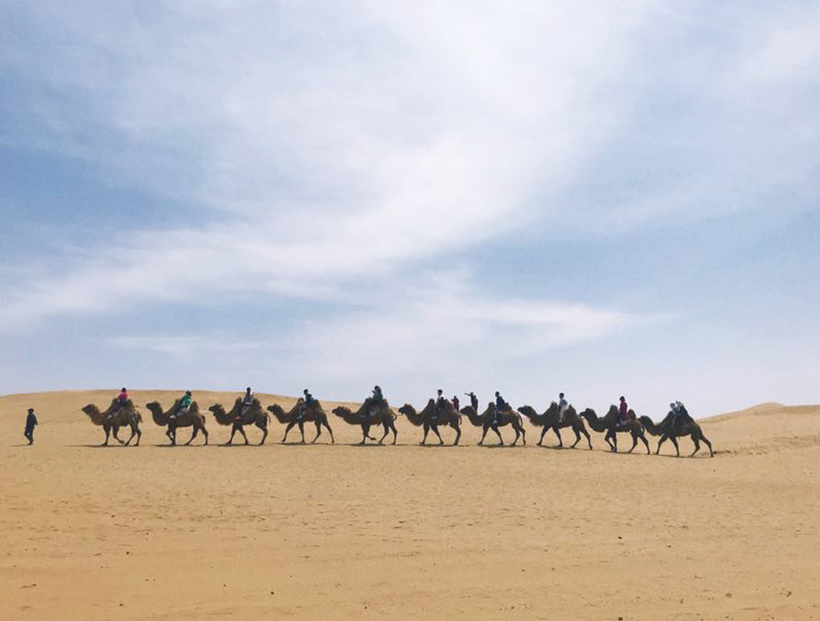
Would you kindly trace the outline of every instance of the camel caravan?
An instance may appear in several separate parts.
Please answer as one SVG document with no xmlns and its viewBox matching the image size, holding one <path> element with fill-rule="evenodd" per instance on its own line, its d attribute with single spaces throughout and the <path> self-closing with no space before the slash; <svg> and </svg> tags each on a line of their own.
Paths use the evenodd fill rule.
<svg viewBox="0 0 820 621">
<path fill-rule="evenodd" d="M 331 411 L 347 424 L 362 428 L 361 446 L 370 441 L 381 445 L 392 432 L 392 445 L 397 444 L 398 434 L 395 422 L 402 415 L 412 426 L 422 428 L 421 446 L 426 446 L 431 431 L 441 447 L 445 442 L 440 431 L 450 428 L 455 434 L 451 445 L 458 446 L 462 435 L 462 417 L 483 431 L 478 446 L 483 446 L 488 433 L 492 431 L 498 439 L 498 446 L 505 446 L 501 430 L 509 426 L 515 435 L 509 446 L 526 445 L 525 420 L 542 431 L 537 446 L 542 446 L 549 430 L 555 434 L 559 448 L 564 448 L 561 429 L 571 429 L 576 439 L 568 448 L 574 448 L 583 440 L 590 451 L 593 447 L 589 430 L 603 434 L 610 452 L 618 452 L 618 434 L 627 434 L 633 442 L 626 453 L 632 453 L 640 441 L 649 455 L 651 451 L 646 434 L 659 438 L 655 455 L 669 439 L 680 457 L 679 438 L 689 437 L 694 445 L 693 456 L 699 452 L 702 443 L 708 447 L 710 456 L 714 456 L 711 442 L 705 437 L 701 428 L 678 400 L 670 404 L 670 412 L 657 424 L 649 416 L 637 416 L 621 396 L 619 405 L 611 405 L 606 414 L 599 417 L 593 409 L 587 408 L 580 412 L 567 402 L 563 393 L 541 415 L 532 406 L 524 405 L 514 410 L 498 392 L 482 411 L 475 393 L 469 392 L 470 404 L 460 409 L 458 397 L 445 398 L 441 389 L 420 411 L 408 402 L 394 411 L 377 385 L 372 394 L 355 411 L 345 406 L 338 406 Z M 313 423 L 316 432 L 310 443 L 315 444 L 326 429 L 330 444 L 336 443 L 327 412 L 307 389 L 288 412 L 278 403 L 265 408 L 248 387 L 245 396 L 236 399 L 229 411 L 218 402 L 208 408 L 218 425 L 232 428 L 225 445 L 232 445 L 238 432 L 246 445 L 251 444 L 244 428 L 255 427 L 261 432 L 259 446 L 265 443 L 273 418 L 285 427 L 281 444 L 288 444 L 288 434 L 297 426 L 300 436 L 299 444 L 306 444 L 304 429 L 305 423 Z M 94 425 L 102 427 L 105 434 L 103 446 L 108 446 L 111 434 L 122 446 L 139 445 L 143 418 L 124 387 L 104 412 L 92 403 L 81 408 Z M 164 429 L 171 446 L 177 445 L 177 429 L 191 427 L 191 434 L 184 446 L 190 445 L 201 432 L 205 446 L 209 439 L 205 416 L 189 390 L 166 409 L 157 401 L 146 404 L 154 423 Z M 124 427 L 130 428 L 131 436 L 123 441 L 117 434 Z M 371 436 L 371 429 L 382 427 L 382 437 Z"/>
</svg>

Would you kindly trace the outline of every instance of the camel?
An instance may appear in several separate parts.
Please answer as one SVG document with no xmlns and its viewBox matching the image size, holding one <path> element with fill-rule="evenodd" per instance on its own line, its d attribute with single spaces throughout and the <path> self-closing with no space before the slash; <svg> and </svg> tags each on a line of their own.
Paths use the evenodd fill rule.
<svg viewBox="0 0 820 621">
<path fill-rule="evenodd" d="M 370 427 L 375 426 L 382 425 L 384 430 L 384 435 L 377 441 L 380 445 L 391 430 L 394 436 L 392 444 L 395 445 L 397 440 L 397 431 L 395 425 L 395 421 L 397 417 L 390 407 L 387 401 L 383 400 L 376 412 L 368 414 L 371 408 L 371 398 L 368 397 L 355 413 L 345 406 L 340 406 L 334 409 L 333 413 L 341 418 L 347 423 L 353 425 L 361 425 L 363 434 L 362 440 L 359 444 L 364 445 L 367 439 L 374 440 L 369 434 Z"/>
<path fill-rule="evenodd" d="M 617 432 L 628 432 L 632 435 L 633 444 L 628 453 L 632 452 L 636 446 L 639 438 L 645 444 L 648 454 L 650 454 L 649 444 L 645 436 L 643 425 L 638 421 L 634 412 L 630 409 L 627 414 L 628 421 L 624 424 L 618 424 L 620 414 L 617 405 L 612 405 L 607 413 L 603 418 L 599 418 L 593 409 L 588 408 L 579 415 L 586 419 L 593 430 L 597 432 L 606 432 L 605 439 L 609 445 L 611 452 L 617 452 Z"/>
<path fill-rule="evenodd" d="M 486 410 L 482 414 L 478 414 L 474 408 L 470 405 L 461 409 L 461 413 L 467 416 L 468 420 L 476 427 L 482 427 L 483 431 L 481 439 L 477 445 L 482 446 L 489 429 L 492 429 L 498 436 L 500 445 L 503 446 L 504 442 L 498 428 L 511 424 L 517 435 L 511 446 L 515 446 L 519 438 L 522 437 L 522 443 L 526 445 L 526 432 L 523 425 L 523 420 L 520 414 L 510 409 L 502 411 L 500 421 L 497 425 L 493 424 L 495 407 L 494 403 L 490 402 Z"/>
<path fill-rule="evenodd" d="M 710 457 L 714 456 L 711 443 L 703 434 L 702 430 L 699 424 L 689 417 L 676 431 L 673 422 L 673 415 L 670 411 L 661 423 L 656 424 L 647 416 L 641 416 L 640 421 L 644 426 L 649 434 L 655 436 L 662 436 L 657 445 L 656 455 L 659 454 L 661 446 L 666 439 L 670 439 L 675 447 L 677 456 L 680 457 L 680 452 L 677 440 L 678 437 L 691 436 L 695 448 L 690 457 L 695 455 L 700 449 L 700 442 L 703 441 L 708 447 L 710 451 Z"/>
<path fill-rule="evenodd" d="M 586 437 L 590 450 L 592 450 L 591 439 L 583 420 L 577 413 L 573 406 L 569 406 L 564 415 L 563 420 L 559 422 L 559 412 L 557 403 L 553 401 L 549 408 L 542 414 L 538 414 L 532 407 L 525 405 L 518 408 L 519 412 L 527 418 L 534 426 L 544 426 L 538 443 L 540 447 L 546 434 L 551 428 L 559 439 L 559 447 L 564 447 L 559 429 L 565 427 L 571 427 L 576 436 L 576 441 L 571 445 L 572 449 L 579 443 L 582 434 Z"/>
<path fill-rule="evenodd" d="M 166 413 L 158 402 L 149 402 L 146 406 L 152 413 L 152 417 L 155 423 L 160 426 L 167 426 L 166 434 L 170 440 L 172 445 L 176 446 L 176 432 L 178 427 L 193 427 L 193 432 L 191 437 L 185 444 L 186 446 L 191 444 L 200 431 L 204 434 L 204 444 L 208 445 L 208 432 L 205 426 L 205 417 L 199 410 L 199 406 L 195 400 L 191 405 L 188 412 L 172 419 L 171 415 L 176 412 L 179 406 L 180 400 L 176 400 L 173 406 Z"/>
<path fill-rule="evenodd" d="M 438 424 L 448 425 L 456 431 L 456 436 L 453 446 L 458 445 L 461 435 L 460 423 L 461 421 L 461 414 L 456 411 L 452 403 L 448 400 L 445 401 L 444 411 L 440 415 L 439 420 L 434 420 L 435 407 L 436 403 L 434 399 L 430 399 L 424 409 L 417 413 L 411 404 L 406 404 L 397 411 L 406 416 L 408 421 L 415 426 L 423 426 L 424 431 L 424 435 L 420 445 L 425 445 L 428 434 L 431 429 L 439 439 L 440 446 L 444 444 L 443 440 L 438 430 Z"/>
<path fill-rule="evenodd" d="M 239 416 L 243 411 L 243 400 L 240 398 L 235 401 L 233 408 L 227 412 L 221 404 L 215 404 L 207 409 L 213 413 L 217 423 L 224 426 L 233 425 L 230 437 L 225 445 L 231 445 L 237 431 L 241 434 L 245 441 L 245 445 L 250 444 L 244 430 L 244 425 L 255 425 L 264 433 L 259 444 L 264 445 L 268 432 L 268 423 L 270 419 L 270 415 L 263 410 L 259 400 L 254 398 L 252 404 L 243 415 Z"/>
<path fill-rule="evenodd" d="M 138 424 L 142 422 L 142 417 L 130 399 L 111 417 L 109 416 L 117 403 L 117 399 L 114 399 L 108 409 L 102 413 L 95 404 L 89 404 L 83 407 L 82 411 L 90 418 L 94 425 L 103 427 L 105 434 L 105 440 L 102 446 L 108 446 L 111 431 L 115 439 L 121 444 L 128 446 L 136 434 L 137 439 L 134 446 L 138 446 L 142 435 Z M 132 434 L 125 443 L 118 437 L 118 428 L 130 426 Z"/>
<path fill-rule="evenodd" d="M 285 412 L 283 408 L 277 404 L 272 405 L 267 408 L 281 424 L 287 424 L 284 437 L 281 442 L 285 444 L 289 432 L 294 426 L 298 425 L 301 435 L 301 443 L 305 444 L 304 429 L 304 422 L 314 422 L 316 429 L 316 435 L 310 443 L 315 443 L 321 434 L 323 425 L 331 435 L 331 443 L 335 444 L 335 440 L 332 429 L 329 424 L 327 415 L 324 411 L 319 401 L 314 401 L 313 405 L 306 409 L 301 419 L 298 417 L 302 404 L 305 401 L 300 397 L 290 412 Z"/>
</svg>

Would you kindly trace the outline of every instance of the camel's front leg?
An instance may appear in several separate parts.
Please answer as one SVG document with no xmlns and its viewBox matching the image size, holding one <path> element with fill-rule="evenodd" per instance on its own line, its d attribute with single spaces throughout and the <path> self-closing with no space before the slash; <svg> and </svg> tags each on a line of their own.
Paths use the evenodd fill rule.
<svg viewBox="0 0 820 621">
<path fill-rule="evenodd" d="M 260 442 L 260 445 L 264 445 L 265 442 L 268 435 L 267 421 L 263 422 L 265 423 L 257 423 L 257 427 L 263 432 L 262 438 Z"/>
<path fill-rule="evenodd" d="M 700 449 L 700 443 L 696 436 L 692 434 L 692 439 L 695 445 L 695 448 L 690 457 L 693 457 Z"/>
<path fill-rule="evenodd" d="M 478 443 L 479 446 L 482 446 L 484 442 L 487 433 L 489 429 L 486 425 L 483 429 L 482 437 Z"/>
<path fill-rule="evenodd" d="M 571 448 L 575 448 L 578 443 L 580 442 L 581 436 L 577 427 L 573 426 L 572 428 L 576 436 L 576 440 L 575 441 L 571 446 Z"/>
<path fill-rule="evenodd" d="M 647 455 L 650 455 L 651 453 L 650 447 L 648 441 L 644 435 L 639 436 L 639 438 L 644 444 L 646 448 L 647 452 Z"/>
<path fill-rule="evenodd" d="M 542 446 L 543 441 L 545 436 L 547 433 L 551 428 L 550 426 L 545 424 L 542 430 L 540 438 L 537 444 L 538 446 Z"/>
<path fill-rule="evenodd" d="M 296 421 L 290 421 L 286 427 L 285 433 L 281 443 L 286 443 L 288 434 L 292 428 L 296 425 Z"/>
<path fill-rule="evenodd" d="M 105 438 L 104 442 L 101 446 L 108 446 L 109 442 L 110 432 L 110 426 L 106 425 L 104 425 Z"/>
<path fill-rule="evenodd" d="M 317 420 L 315 423 L 316 430 L 316 434 L 314 438 L 310 444 L 314 444 L 320 436 L 321 434 L 321 422 Z"/>
<path fill-rule="evenodd" d="M 420 441 L 420 445 L 425 445 L 429 430 L 429 426 L 426 422 L 423 425 L 423 437 L 421 443 Z"/>
<path fill-rule="evenodd" d="M 557 425 L 553 427 L 554 432 L 558 439 L 559 443 L 559 448 L 563 448 L 562 436 L 561 436 L 559 427 Z"/>
<path fill-rule="evenodd" d="M 245 445 L 249 445 L 249 442 L 245 431 L 244 430 L 244 426 L 240 426 L 238 429 L 244 440 Z"/>
<path fill-rule="evenodd" d="M 304 421 L 299 420 L 298 425 L 301 436 L 301 440 L 300 443 L 305 445 L 304 428 Z"/>
<path fill-rule="evenodd" d="M 324 421 L 322 424 L 325 426 L 330 434 L 332 444 L 335 444 L 335 438 L 334 438 L 332 430 L 327 421 Z"/>
</svg>

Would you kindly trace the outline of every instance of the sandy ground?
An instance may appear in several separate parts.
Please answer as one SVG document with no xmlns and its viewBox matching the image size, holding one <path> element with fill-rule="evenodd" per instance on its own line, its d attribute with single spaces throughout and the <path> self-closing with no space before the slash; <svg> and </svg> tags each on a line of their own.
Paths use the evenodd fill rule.
<svg viewBox="0 0 820 621">
<path fill-rule="evenodd" d="M 282 427 L 274 420 L 269 444 L 263 447 L 220 447 L 230 432 L 209 417 L 212 447 L 169 448 L 145 409 L 143 445 L 138 448 L 97 448 L 103 433 L 76 410 L 86 402 L 109 403 L 112 392 L 53 393 L 0 397 L 0 498 L 0 619 L 69 618 L 73 619 L 312 618 L 390 618 L 695 619 L 820 619 L 820 539 L 817 518 L 820 507 L 820 406 L 785 407 L 772 404 L 703 421 L 704 433 L 714 442 L 716 458 L 675 459 L 667 442 L 662 456 L 608 454 L 601 435 L 593 434 L 594 451 L 536 448 L 539 430 L 527 424 L 529 444 L 523 448 L 477 448 L 478 431 L 468 425 L 460 448 L 418 447 L 421 431 L 399 418 L 399 446 L 357 447 L 358 430 L 331 416 L 338 445 L 281 446 Z M 23 446 L 22 427 L 28 405 L 36 407 L 41 422 L 34 447 Z M 167 407 L 174 392 L 133 392 L 138 405 L 158 397 Z M 196 393 L 201 405 L 232 402 L 236 395 Z"/>
</svg>

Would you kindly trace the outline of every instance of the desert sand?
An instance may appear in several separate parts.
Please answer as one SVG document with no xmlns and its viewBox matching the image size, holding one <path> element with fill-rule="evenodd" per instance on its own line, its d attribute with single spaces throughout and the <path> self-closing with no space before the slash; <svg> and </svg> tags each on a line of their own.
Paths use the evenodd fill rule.
<svg viewBox="0 0 820 621">
<path fill-rule="evenodd" d="M 212 445 L 171 448 L 143 405 L 157 398 L 167 407 L 179 391 L 133 391 L 145 419 L 142 446 L 98 448 L 104 433 L 77 410 L 89 401 L 106 406 L 116 390 L 0 396 L 0 497 L 0 619 L 82 619 L 319 618 L 484 619 L 819 619 L 820 406 L 786 407 L 773 403 L 700 421 L 716 450 L 716 457 L 676 458 L 669 442 L 660 456 L 609 454 L 600 434 L 593 434 L 594 451 L 535 447 L 540 430 L 526 423 L 528 445 L 516 448 L 476 447 L 479 431 L 467 423 L 460 447 L 418 447 L 421 431 L 399 418 L 399 446 L 355 446 L 360 432 L 331 414 L 337 445 L 279 445 L 284 428 L 273 419 L 268 445 L 221 447 L 231 431 L 207 416 Z M 26 407 L 35 406 L 40 422 L 33 447 L 22 446 Z M 230 403 L 238 394 L 194 392 L 201 406 Z M 264 405 L 294 400 L 260 394 Z M 259 441 L 260 431 L 248 427 L 250 441 Z M 691 441 L 681 440 L 682 452 L 691 453 Z M 448 429 L 442 435 L 450 443 L 455 433 Z"/>
</svg>

